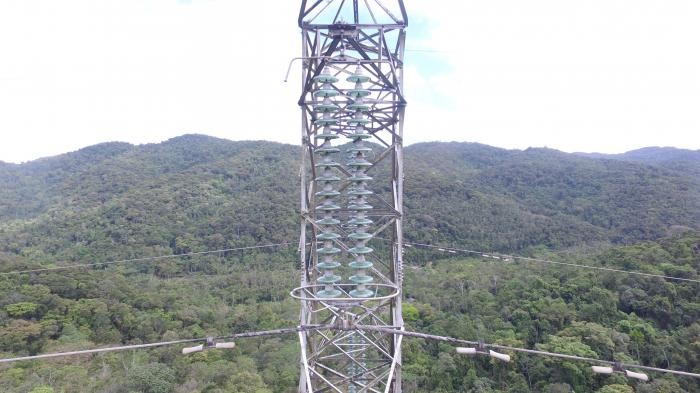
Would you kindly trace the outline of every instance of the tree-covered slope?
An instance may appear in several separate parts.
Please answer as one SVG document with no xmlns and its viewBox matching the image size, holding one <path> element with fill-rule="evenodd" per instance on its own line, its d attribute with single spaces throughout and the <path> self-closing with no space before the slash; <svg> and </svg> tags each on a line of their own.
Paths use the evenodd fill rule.
<svg viewBox="0 0 700 393">
<path fill-rule="evenodd" d="M 186 135 L 158 144 L 137 146 L 121 143 L 100 144 L 75 152 L 18 165 L 0 166 L 0 251 L 21 255 L 34 262 L 167 253 L 244 245 L 261 242 L 294 240 L 297 236 L 298 170 L 299 148 L 270 142 L 235 142 L 198 135 Z M 433 242 L 452 242 L 488 250 L 515 250 L 541 245 L 556 248 L 596 242 L 628 242 L 657 238 L 675 226 L 700 228 L 700 181 L 679 172 L 632 163 L 585 158 L 546 149 L 506 150 L 476 144 L 456 143 L 424 143 L 406 147 L 406 233 L 409 240 Z"/>
<path fill-rule="evenodd" d="M 67 154 L 18 165 L 0 163 L 0 272 L 65 263 L 84 263 L 291 241 L 298 238 L 299 147 L 266 142 L 234 142 L 198 135 L 188 135 L 157 144 L 138 146 L 121 143 L 102 144 Z M 576 156 L 546 149 L 508 150 L 467 143 L 424 143 L 406 147 L 406 234 L 409 241 L 457 244 L 476 249 L 527 252 L 540 257 L 696 279 L 700 265 L 700 234 L 690 228 L 700 229 L 700 181 L 683 171 L 630 162 Z M 407 249 L 404 317 L 411 329 L 511 345 L 700 372 L 700 301 L 696 283 L 522 263 L 507 262 Z M 298 306 L 287 294 L 298 282 L 295 245 L 263 251 L 237 251 L 55 271 L 0 275 L 0 357 L 88 348 L 119 343 L 140 343 L 293 326 L 297 324 Z M 185 357 L 174 347 L 36 362 L 20 362 L 0 367 L 0 387 L 10 393 L 66 392 L 157 393 L 295 392 L 298 372 L 296 339 L 291 337 L 239 341 L 233 351 L 208 351 Z M 658 375 L 648 384 L 638 384 L 620 377 L 595 377 L 586 365 L 515 355 L 511 365 L 454 356 L 452 347 L 406 339 L 404 350 L 404 385 L 407 392 L 594 392 L 679 393 L 700 391 L 697 381 Z"/>
<path fill-rule="evenodd" d="M 475 247 L 480 245 L 500 249 L 516 249 L 537 244 L 559 247 L 599 240 L 625 242 L 660 237 L 671 227 L 680 225 L 696 228 L 700 225 L 700 181 L 681 172 L 632 163 L 580 157 L 548 149 L 504 150 L 476 144 L 452 143 L 423 143 L 406 148 L 406 199 L 408 227 L 421 231 L 413 236 L 424 238 L 433 232 L 433 238 L 445 241 L 460 239 Z"/>
<path fill-rule="evenodd" d="M 404 317 L 408 329 L 494 343 L 694 372 L 700 372 L 700 323 L 700 294 L 695 283 L 521 262 L 515 263 L 451 255 L 451 259 L 426 261 L 409 256 L 416 264 L 407 269 L 404 286 Z M 270 253 L 226 253 L 163 261 L 144 261 L 112 266 L 0 277 L 0 357 L 101 347 L 121 343 L 139 343 L 296 326 L 298 314 L 297 303 L 288 297 L 288 290 L 298 282 L 298 272 L 292 268 L 293 246 Z M 182 357 L 179 346 L 0 365 L 0 384 L 7 393 L 45 392 L 180 393 L 295 392 L 298 378 L 298 345 L 295 335 L 237 341 L 236 350 L 209 351 Z M 512 363 L 502 363 L 483 357 L 459 357 L 451 345 L 405 338 L 403 350 L 403 376 L 405 392 L 534 393 L 549 392 L 608 393 L 614 384 L 625 393 L 699 393 L 698 379 L 652 373 L 652 382 L 645 384 L 619 376 L 594 376 L 588 364 L 514 353 Z M 700 233 L 691 233 L 636 245 L 616 247 L 588 255 L 544 255 L 551 258 L 615 268 L 667 274 L 697 279 L 700 265 Z"/>
<path fill-rule="evenodd" d="M 698 345 L 700 337 L 700 298 L 697 283 L 682 283 L 622 274 L 615 274 L 532 263 L 521 264 L 455 257 L 450 260 L 438 260 L 421 269 L 409 269 L 406 280 L 404 316 L 411 329 L 458 337 L 472 337 L 481 340 L 594 358 L 617 359 L 621 362 L 662 365 L 666 368 L 700 371 Z M 451 346 L 413 341 L 404 348 L 405 385 L 415 391 L 466 392 L 607 392 L 612 391 L 645 393 L 700 392 L 699 380 L 691 378 L 675 378 L 658 374 L 647 385 L 623 378 L 607 378 L 594 375 L 588 365 L 548 358 L 516 355 L 513 364 L 455 356 Z M 590 259 L 581 254 L 568 256 L 567 260 L 618 268 L 661 273 L 665 266 L 679 276 L 694 278 L 700 266 L 700 240 L 697 233 L 605 250 Z M 604 390 L 607 384 L 621 384 L 625 390 Z M 557 260 L 563 256 L 549 256 Z"/>
<path fill-rule="evenodd" d="M 293 147 L 263 142 L 230 142 L 202 136 L 185 136 L 157 145 L 133 146 L 119 154 L 97 161 L 88 160 L 78 167 L 73 165 L 86 153 L 82 151 L 46 160 L 54 162 L 48 169 L 37 173 L 34 165 L 19 166 L 13 174 L 2 176 L 3 190 L 17 188 L 11 185 L 33 182 L 35 188 L 31 192 L 36 202 L 25 208 L 25 203 L 11 199 L 27 192 L 0 193 L 5 208 L 0 229 L 3 251 L 24 255 L 33 260 L 74 260 L 108 256 L 112 257 L 180 252 L 198 248 L 221 248 L 264 241 L 290 240 L 295 224 L 295 203 L 288 197 L 296 192 L 295 170 L 292 164 L 299 156 Z"/>
</svg>

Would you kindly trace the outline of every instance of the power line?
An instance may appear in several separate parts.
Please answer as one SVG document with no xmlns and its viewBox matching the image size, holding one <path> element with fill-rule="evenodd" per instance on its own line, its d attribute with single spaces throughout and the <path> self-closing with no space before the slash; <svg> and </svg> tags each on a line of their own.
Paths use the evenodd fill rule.
<svg viewBox="0 0 700 393">
<path fill-rule="evenodd" d="M 280 243 L 232 248 L 194 252 L 159 256 L 135 258 L 86 264 L 79 264 L 60 266 L 32 269 L 4 272 L 0 272 L 0 276 L 18 274 L 51 271 L 98 266 L 127 263 L 175 258 L 190 256 L 202 255 L 226 252 L 235 251 L 276 247 L 294 244 L 297 242 L 283 242 L 285 243 Z"/>
<path fill-rule="evenodd" d="M 567 266 L 573 267 L 628 274 L 648 277 L 652 277 L 685 282 L 700 283 L 700 280 L 687 278 L 648 273 L 611 268 L 566 262 L 553 261 L 544 259 L 510 255 L 500 254 L 496 254 L 473 250 L 444 246 L 440 246 L 418 243 L 404 242 L 404 244 L 413 246 L 437 249 L 443 251 L 452 251 L 478 255 L 496 259 L 508 259 L 525 261 Z"/>
<path fill-rule="evenodd" d="M 359 330 L 375 331 L 390 334 L 395 334 L 426 339 L 447 342 L 456 344 L 479 345 L 484 345 L 484 347 L 526 353 L 533 355 L 538 355 L 570 360 L 601 364 L 614 365 L 618 364 L 617 362 L 597 359 L 579 356 L 536 350 L 495 344 L 486 344 L 475 341 L 464 340 L 451 337 L 401 330 L 390 327 L 370 326 L 355 326 Z M 625 367 L 665 373 L 669 373 L 696 378 L 700 378 L 700 374 L 668 369 L 625 363 Z"/>
<path fill-rule="evenodd" d="M 193 339 L 187 339 L 140 344 L 117 346 L 73 351 L 59 352 L 28 356 L 0 359 L 0 363 L 7 363 L 30 360 L 39 360 L 51 358 L 81 355 L 88 354 L 110 352 L 158 347 L 205 341 L 208 338 L 195 338 Z M 330 325 L 309 325 L 303 326 L 263 331 L 238 333 L 224 336 L 214 337 L 214 339 L 231 339 L 257 337 L 276 335 L 280 335 L 327 328 Z"/>
<path fill-rule="evenodd" d="M 407 336 L 425 339 L 440 341 L 456 344 L 477 345 L 482 345 L 487 348 L 506 350 L 530 354 L 598 364 L 617 365 L 617 362 L 559 353 L 493 344 L 487 344 L 476 341 L 465 340 L 446 336 L 442 336 L 396 329 L 392 327 L 357 325 L 348 330 L 360 330 Z M 117 346 L 83 350 L 51 353 L 29 356 L 0 359 L 0 363 L 7 363 L 32 360 L 41 360 L 51 358 L 110 352 L 158 347 L 206 341 L 208 338 L 187 339 L 140 344 Z M 272 336 L 325 329 L 338 329 L 337 325 L 306 325 L 297 327 L 253 332 L 246 332 L 213 337 L 214 340 L 219 340 L 258 337 Z M 659 368 L 634 364 L 625 363 L 625 367 L 657 372 L 674 374 L 696 378 L 700 378 L 700 374 L 676 370 Z"/>
<path fill-rule="evenodd" d="M 98 353 L 120 351 L 132 349 L 140 349 L 164 346 L 188 343 L 202 341 L 202 339 L 183 339 L 185 340 L 180 340 L 130 345 L 100 348 L 84 350 L 62 352 L 20 357 L 0 359 L 0 363 L 6 363 L 29 360 L 35 360 L 59 357 L 71 356 Z"/>
</svg>

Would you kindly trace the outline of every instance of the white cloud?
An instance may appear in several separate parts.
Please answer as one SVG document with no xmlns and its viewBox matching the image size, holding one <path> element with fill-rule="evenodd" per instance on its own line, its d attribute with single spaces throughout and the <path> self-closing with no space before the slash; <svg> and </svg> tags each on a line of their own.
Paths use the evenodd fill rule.
<svg viewBox="0 0 700 393">
<path fill-rule="evenodd" d="M 90 144 L 112 140 L 123 140 L 135 143 L 155 142 L 188 132 L 198 132 L 234 139 L 264 139 L 295 143 L 299 140 L 297 99 L 299 82 L 286 85 L 282 82 L 288 61 L 296 55 L 300 46 L 295 16 L 299 9 L 290 2 L 279 2 L 277 13 L 263 8 L 264 2 L 232 2 L 196 1 L 186 4 L 169 1 L 32 1 L 0 5 L 0 51 L 5 59 L 0 64 L 0 128 L 2 135 L 0 160 L 17 161 L 73 150 Z"/>
<path fill-rule="evenodd" d="M 408 46 L 443 51 L 434 54 L 450 65 L 450 72 L 424 76 L 419 87 L 410 90 L 409 96 L 433 97 L 436 92 L 451 98 L 453 105 L 446 106 L 438 100 L 417 100 L 408 107 L 409 116 L 428 114 L 436 119 L 406 124 L 407 142 L 427 139 L 421 135 L 429 134 L 431 139 L 475 141 L 505 147 L 547 146 L 568 151 L 591 151 L 618 152 L 649 145 L 670 145 L 700 149 L 700 121 L 696 109 L 700 104 L 700 54 L 690 49 L 700 34 L 700 4 L 692 1 L 615 0 L 580 2 L 557 0 L 520 1 L 444 2 L 445 7 L 434 7 L 435 2 L 407 0 L 408 13 L 419 15 L 419 22 L 428 22 L 429 38 Z M 409 90 L 413 81 L 406 79 Z"/>
<path fill-rule="evenodd" d="M 265 139 L 297 144 L 299 137 L 299 68 L 296 64 L 289 84 L 281 83 L 289 60 L 300 54 L 300 37 L 296 23 L 299 1 L 243 2 L 204 0 L 183 1 L 29 0 L 0 3 L 0 160 L 15 162 L 72 150 L 98 142 L 120 140 L 136 143 L 155 142 L 188 132 L 198 132 L 231 139 Z M 502 0 L 469 2 L 406 0 L 409 15 L 408 48 L 444 50 L 438 53 L 408 52 L 406 75 L 408 99 L 406 138 L 408 143 L 434 139 L 474 141 L 505 147 L 547 146 L 570 151 L 619 151 L 649 145 L 671 145 L 700 149 L 700 122 L 696 113 L 700 103 L 699 57 L 695 42 L 700 33 L 700 5 L 695 1 L 614 0 L 579 2 L 564 0 Z"/>
</svg>

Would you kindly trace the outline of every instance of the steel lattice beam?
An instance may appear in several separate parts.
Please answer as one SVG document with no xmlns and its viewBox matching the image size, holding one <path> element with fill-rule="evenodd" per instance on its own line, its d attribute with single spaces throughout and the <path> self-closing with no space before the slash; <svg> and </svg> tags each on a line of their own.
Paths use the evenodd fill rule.
<svg viewBox="0 0 700 393">
<path fill-rule="evenodd" d="M 407 19 L 403 0 L 302 0 L 298 21 L 302 35 L 302 90 L 298 102 L 301 109 L 302 150 L 301 187 L 300 257 L 302 270 L 301 285 L 291 295 L 301 300 L 300 326 L 315 324 L 332 324 L 334 328 L 299 333 L 302 353 L 299 392 L 401 392 L 401 334 L 379 334 L 375 331 L 349 328 L 357 324 L 403 330 L 401 291 L 403 276 L 402 250 L 403 160 L 402 142 L 405 101 L 403 89 L 403 56 Z M 367 198 L 375 208 L 366 213 L 373 223 L 368 233 L 390 239 L 392 245 L 369 240 L 369 245 L 377 248 L 368 256 L 375 264 L 367 271 L 375 280 L 370 286 L 373 296 L 362 298 L 351 297 L 352 284 L 348 283 L 347 265 L 339 270 L 344 280 L 332 288 L 340 294 L 330 300 L 319 295 L 324 287 L 317 281 L 322 272 L 319 262 L 317 235 L 328 228 L 318 224 L 321 186 L 318 181 L 320 161 L 318 151 L 325 142 L 320 136 L 331 132 L 340 137 L 356 135 L 352 112 L 348 107 L 357 101 L 343 84 L 346 79 L 359 73 L 369 78 L 364 88 L 368 93 L 364 101 L 369 107 L 363 115 L 367 119 L 363 129 L 370 137 L 372 152 L 368 159 L 373 166 L 366 173 L 372 177 L 370 189 L 375 193 Z M 338 109 L 333 115 L 332 126 L 319 125 L 320 114 L 317 109 L 321 100 L 315 92 L 324 87 Z M 332 245 L 341 251 L 345 261 L 352 257 L 349 237 L 353 225 L 339 224 L 333 228 L 333 235 L 340 235 Z M 346 197 L 353 169 L 341 165 L 334 170 L 342 179 L 337 189 L 341 199 Z M 342 206 L 333 212 L 338 221 L 346 223 L 353 213 L 353 208 Z M 339 82 L 320 86 L 319 79 L 324 75 Z M 346 158 L 342 154 L 334 158 L 342 163 Z"/>
</svg>

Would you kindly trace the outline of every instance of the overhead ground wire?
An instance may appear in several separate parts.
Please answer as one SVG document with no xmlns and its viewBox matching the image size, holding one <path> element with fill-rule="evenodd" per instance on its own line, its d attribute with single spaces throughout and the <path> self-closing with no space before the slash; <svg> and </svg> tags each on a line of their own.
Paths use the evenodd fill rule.
<svg viewBox="0 0 700 393">
<path fill-rule="evenodd" d="M 345 329 L 341 329 L 334 325 L 307 325 L 295 327 L 253 332 L 246 332 L 220 336 L 212 338 L 219 340 L 271 336 L 326 329 L 339 330 L 351 330 L 370 331 L 446 342 L 454 344 L 479 345 L 489 348 L 525 353 L 529 354 L 597 364 L 616 365 L 617 362 L 586 357 L 503 345 L 482 343 L 477 341 L 466 340 L 450 337 L 403 330 L 388 326 L 355 325 Z M 52 358 L 119 351 L 151 348 L 197 342 L 204 342 L 208 338 L 187 339 L 130 345 L 115 346 L 83 350 L 49 353 L 44 354 L 0 359 L 0 363 L 7 363 L 32 360 L 40 360 Z M 659 368 L 635 364 L 624 363 L 624 367 L 649 371 L 672 374 L 696 378 L 700 378 L 700 374 L 676 370 Z"/>
<path fill-rule="evenodd" d="M 360 330 L 373 331 L 386 333 L 446 342 L 457 344 L 464 344 L 473 346 L 478 345 L 484 345 L 484 347 L 525 353 L 533 355 L 538 355 L 570 360 L 609 365 L 615 365 L 617 362 L 605 360 L 538 350 L 507 346 L 503 345 L 481 343 L 476 341 L 464 340 L 446 336 L 442 336 L 396 329 L 392 327 L 372 326 L 362 326 L 355 327 Z M 657 372 L 668 373 L 696 378 L 700 378 L 700 374 L 676 370 L 658 368 L 654 367 L 624 363 L 625 367 Z"/>
<path fill-rule="evenodd" d="M 194 338 L 192 339 L 187 339 L 149 343 L 128 345 L 106 347 L 100 348 L 71 351 L 41 354 L 37 355 L 8 358 L 4 358 L 0 359 L 0 363 L 6 363 L 31 360 L 39 360 L 51 358 L 81 355 L 129 350 L 136 349 L 142 349 L 206 341 L 208 338 Z M 302 326 L 264 331 L 248 332 L 239 333 L 215 337 L 213 338 L 218 340 L 269 336 L 295 333 L 303 331 L 317 330 L 328 326 L 326 325 L 310 325 L 306 326 Z"/>
<path fill-rule="evenodd" d="M 548 264 L 603 271 L 664 279 L 683 282 L 700 283 L 700 280 L 696 279 L 649 273 L 598 266 L 558 261 L 529 257 L 496 253 L 467 249 L 451 246 L 436 245 L 413 242 L 403 242 L 404 245 L 436 249 L 440 251 L 449 251 L 483 256 L 503 260 L 509 258 L 515 260 Z M 0 272 L 0 276 L 4 276 L 18 274 L 33 273 L 99 266 L 158 260 L 236 251 L 277 247 L 295 244 L 297 242 L 284 242 L 279 243 L 213 250 L 176 254 L 118 260 L 84 264 L 78 264 L 19 270 L 4 272 Z M 388 239 L 376 238 L 382 240 Z"/>
<path fill-rule="evenodd" d="M 515 261 L 516 260 L 574 267 L 579 268 L 589 269 L 642 276 L 660 278 L 670 280 L 696 283 L 700 283 L 700 280 L 696 279 L 679 277 L 657 274 L 626 270 L 597 266 L 567 262 L 554 261 L 545 259 L 520 256 L 480 251 L 460 248 L 449 246 L 432 245 L 422 243 L 404 242 L 403 244 L 417 247 L 430 248 L 446 251 L 451 251 L 476 255 L 503 260 L 509 258 Z"/>
<path fill-rule="evenodd" d="M 144 257 L 111 261 L 83 264 L 79 264 L 56 266 L 41 268 L 0 272 L 0 276 L 7 275 L 52 271 L 79 268 L 80 268 L 128 263 L 158 260 L 211 254 L 235 251 L 278 247 L 281 246 L 296 244 L 296 242 L 283 242 L 285 243 L 280 243 L 222 249 L 175 254 L 148 257 Z"/>
</svg>

